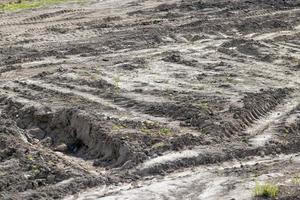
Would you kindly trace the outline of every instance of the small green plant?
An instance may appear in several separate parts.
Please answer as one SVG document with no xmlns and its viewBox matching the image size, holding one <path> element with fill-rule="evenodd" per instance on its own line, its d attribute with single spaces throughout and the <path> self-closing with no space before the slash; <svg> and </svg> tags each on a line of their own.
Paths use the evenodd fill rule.
<svg viewBox="0 0 300 200">
<path fill-rule="evenodd" d="M 151 130 L 145 127 L 142 127 L 141 130 L 141 132 L 145 134 L 150 135 L 152 134 Z"/>
<path fill-rule="evenodd" d="M 208 113 L 211 113 L 211 110 L 208 103 L 206 102 L 197 102 L 193 104 L 194 106 Z"/>
<path fill-rule="evenodd" d="M 114 84 L 113 82 L 114 86 L 114 88 L 117 94 L 120 93 L 120 78 L 118 77 L 114 77 L 113 80 Z"/>
<path fill-rule="evenodd" d="M 156 143 L 153 145 L 152 146 L 153 149 L 158 149 L 164 146 L 166 144 L 163 142 L 159 142 L 157 143 Z"/>
<path fill-rule="evenodd" d="M 157 122 L 153 121 L 144 121 L 143 124 L 143 126 L 149 129 L 159 128 L 160 126 L 161 125 Z"/>
<path fill-rule="evenodd" d="M 289 129 L 287 128 L 284 129 L 285 134 L 289 134 Z"/>
<path fill-rule="evenodd" d="M 0 171 L 0 176 L 2 177 L 8 173 Z"/>
<path fill-rule="evenodd" d="M 112 130 L 114 130 L 119 131 L 117 130 L 128 128 L 126 127 L 128 126 L 119 124 L 115 124 L 112 126 Z"/>
<path fill-rule="evenodd" d="M 173 134 L 171 130 L 167 128 L 163 128 L 159 129 L 158 135 L 163 136 L 171 136 Z"/>
<path fill-rule="evenodd" d="M 34 160 L 32 155 L 27 155 L 27 159 L 30 161 L 33 161 Z"/>
<path fill-rule="evenodd" d="M 210 109 L 209 108 L 208 103 L 204 103 L 200 102 L 194 105 L 201 109 L 206 110 Z"/>
<path fill-rule="evenodd" d="M 296 176 L 292 178 L 292 183 L 295 185 L 300 185 L 300 176 L 298 175 L 296 175 Z"/>
<path fill-rule="evenodd" d="M 30 9 L 42 7 L 48 5 L 52 5 L 66 1 L 67 0 L 21 0 L 21 1 L 10 3 L 0 4 L 0 10 L 7 11 L 13 11 L 26 9 Z"/>
<path fill-rule="evenodd" d="M 40 170 L 38 166 L 34 165 L 32 165 L 31 168 L 31 173 L 35 175 L 39 174 L 40 172 Z"/>
<path fill-rule="evenodd" d="M 51 161 L 48 161 L 47 164 L 48 166 L 52 166 L 56 164 L 55 163 Z"/>
<path fill-rule="evenodd" d="M 269 183 L 261 183 L 263 184 L 256 183 L 256 185 L 254 189 L 254 195 L 257 197 L 264 197 L 273 198 L 277 197 L 277 196 L 279 192 L 279 187 L 276 185 Z"/>
<path fill-rule="evenodd" d="M 174 133 L 171 129 L 167 128 L 161 128 L 158 130 L 152 129 L 145 126 L 141 128 L 141 132 L 142 132 L 147 135 L 155 136 L 168 137 L 173 135 Z"/>
</svg>

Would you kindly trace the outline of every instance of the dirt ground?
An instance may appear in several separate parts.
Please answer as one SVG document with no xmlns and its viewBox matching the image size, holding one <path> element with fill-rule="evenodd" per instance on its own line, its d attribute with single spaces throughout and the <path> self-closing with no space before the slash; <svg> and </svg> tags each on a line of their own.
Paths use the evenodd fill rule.
<svg viewBox="0 0 300 200">
<path fill-rule="evenodd" d="M 253 190 L 257 182 L 276 184 L 279 188 L 277 199 L 300 199 L 300 0 L 294 0 L 95 0 L 81 2 L 67 2 L 35 9 L 20 10 L 11 12 L 0 10 L 0 199 L 120 199 L 204 199 L 263 199 L 263 197 L 254 197 Z M 9 2 L 0 0 L 0 5 Z"/>
</svg>

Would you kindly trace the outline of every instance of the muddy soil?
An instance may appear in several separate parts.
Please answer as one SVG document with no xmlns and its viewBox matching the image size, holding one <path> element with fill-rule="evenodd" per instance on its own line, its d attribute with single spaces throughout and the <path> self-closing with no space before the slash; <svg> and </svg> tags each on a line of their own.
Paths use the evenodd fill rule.
<svg viewBox="0 0 300 200">
<path fill-rule="evenodd" d="M 300 0 L 277 1 L 273 0 L 172 0 L 168 1 L 150 0 L 98 0 L 75 3 L 67 2 L 35 9 L 20 10 L 11 12 L 0 10 L 0 199 L 206 199 L 264 199 L 252 196 L 256 182 L 271 182 L 279 187 L 278 199 L 299 199 L 300 105 Z M 8 1 L 0 1 L 2 5 Z"/>
</svg>

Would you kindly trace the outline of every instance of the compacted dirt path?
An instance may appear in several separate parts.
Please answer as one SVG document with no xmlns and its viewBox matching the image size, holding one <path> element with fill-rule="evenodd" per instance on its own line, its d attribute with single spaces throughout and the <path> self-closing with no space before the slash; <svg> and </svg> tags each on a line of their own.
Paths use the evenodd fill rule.
<svg viewBox="0 0 300 200">
<path fill-rule="evenodd" d="M 172 0 L 168 1 L 152 0 L 97 0 L 93 1 L 66 2 L 34 9 L 7 11 L 0 5 L 0 199 L 7 199 L 164 199 L 252 199 L 255 182 L 271 182 L 279 187 L 278 199 L 297 199 L 299 194 L 300 111 L 300 0 Z M 8 1 L 0 1 L 3 6 Z"/>
</svg>

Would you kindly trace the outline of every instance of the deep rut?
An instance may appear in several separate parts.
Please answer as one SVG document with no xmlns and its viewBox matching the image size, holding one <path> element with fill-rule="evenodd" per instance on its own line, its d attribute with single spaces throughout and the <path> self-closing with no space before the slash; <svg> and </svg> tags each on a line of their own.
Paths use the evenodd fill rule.
<svg viewBox="0 0 300 200">
<path fill-rule="evenodd" d="M 299 157 L 300 52 L 299 33 L 300 1 L 239 0 L 185 1 L 173 0 L 166 2 L 155 0 L 138 1 L 96 0 L 78 4 L 68 2 L 53 6 L 15 12 L 0 12 L 0 199 L 34 199 L 75 198 L 140 199 L 249 199 L 256 180 L 272 181 L 291 189 L 290 180 L 298 173 Z M 282 192 L 278 198 L 297 196 L 295 192 L 290 194 Z"/>
</svg>

